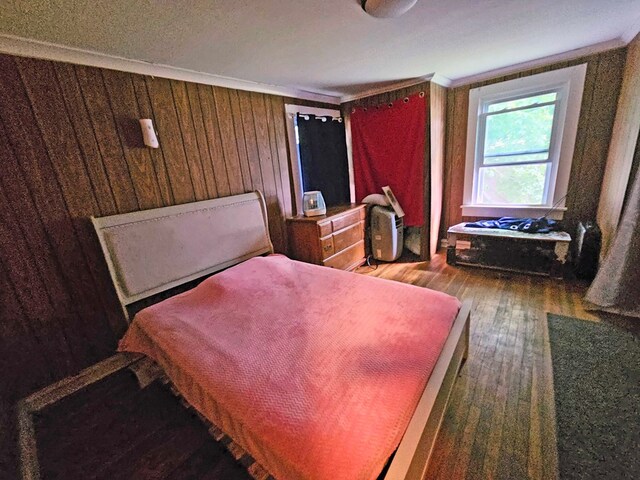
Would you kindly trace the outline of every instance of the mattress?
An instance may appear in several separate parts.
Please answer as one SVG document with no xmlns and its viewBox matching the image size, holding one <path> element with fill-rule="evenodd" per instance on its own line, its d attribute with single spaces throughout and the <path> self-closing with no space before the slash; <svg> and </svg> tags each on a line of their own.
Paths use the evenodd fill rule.
<svg viewBox="0 0 640 480">
<path fill-rule="evenodd" d="M 143 353 L 157 362 L 187 401 L 234 440 L 277 479 L 375 479 L 400 442 L 461 305 L 454 297 L 419 287 L 297 262 L 280 255 L 256 257 L 209 278 L 193 289 L 138 312 L 119 346 L 119 350 Z"/>
</svg>

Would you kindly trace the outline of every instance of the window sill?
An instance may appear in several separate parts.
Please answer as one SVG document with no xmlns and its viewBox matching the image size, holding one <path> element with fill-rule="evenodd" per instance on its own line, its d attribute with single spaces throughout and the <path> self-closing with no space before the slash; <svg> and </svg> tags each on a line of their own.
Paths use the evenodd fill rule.
<svg viewBox="0 0 640 480">
<path fill-rule="evenodd" d="M 533 218 L 540 217 L 546 214 L 552 208 L 547 206 L 539 207 L 533 206 L 529 207 L 525 206 L 500 206 L 478 205 L 462 205 L 461 207 L 463 216 L 474 217 L 514 217 Z M 552 219 L 561 220 L 567 207 L 556 207 L 547 216 Z"/>
</svg>

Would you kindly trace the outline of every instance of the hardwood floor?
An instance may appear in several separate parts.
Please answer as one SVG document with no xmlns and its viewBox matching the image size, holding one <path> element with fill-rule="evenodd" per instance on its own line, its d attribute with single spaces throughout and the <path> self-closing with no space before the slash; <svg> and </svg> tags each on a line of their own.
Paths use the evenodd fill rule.
<svg viewBox="0 0 640 480">
<path fill-rule="evenodd" d="M 585 288 L 580 283 L 447 266 L 441 254 L 428 263 L 413 263 L 401 259 L 398 263 L 381 265 L 376 270 L 361 266 L 359 273 L 411 283 L 473 300 L 470 355 L 459 376 L 440 432 L 427 477 L 431 479 L 521 478 L 552 479 L 557 477 L 557 467 L 551 370 L 546 331 L 546 311 L 598 321 L 597 317 L 584 310 L 581 300 Z M 36 422 L 41 467 L 44 479 L 120 478 L 153 479 L 246 479 L 248 475 L 223 448 L 210 439 L 197 418 L 187 411 L 164 389 L 156 384 L 140 392 L 128 372 L 122 372 L 67 399 L 43 412 Z"/>
<path fill-rule="evenodd" d="M 598 317 L 584 310 L 581 300 L 585 287 L 579 283 L 471 268 L 452 267 L 446 264 L 443 255 L 438 255 L 429 263 L 398 263 L 382 265 L 366 274 L 402 281 L 442 291 L 463 299 L 473 299 L 469 358 L 463 367 L 455 386 L 445 419 L 442 425 L 427 475 L 429 479 L 482 479 L 489 478 L 512 479 L 557 479 L 557 460 L 552 376 L 546 329 L 546 311 L 598 321 Z"/>
<path fill-rule="evenodd" d="M 192 412 L 188 410 L 164 387 L 156 383 L 141 391 L 131 372 L 125 370 L 103 380 L 43 411 L 35 419 L 40 467 L 43 480 L 122 479 L 158 479 L 171 480 L 202 479 L 251 480 L 246 471 L 224 448 L 210 437 L 206 428 Z"/>
</svg>

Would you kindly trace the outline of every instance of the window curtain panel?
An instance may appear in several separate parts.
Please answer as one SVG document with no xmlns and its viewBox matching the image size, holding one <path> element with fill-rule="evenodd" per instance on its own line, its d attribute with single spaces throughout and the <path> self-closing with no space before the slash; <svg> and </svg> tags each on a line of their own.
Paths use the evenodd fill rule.
<svg viewBox="0 0 640 480">
<path fill-rule="evenodd" d="M 636 174 L 619 226 L 609 250 L 592 284 L 585 297 L 591 308 L 629 316 L 640 317 L 640 169 Z"/>
<path fill-rule="evenodd" d="M 303 115 L 297 114 L 297 120 L 300 158 L 304 191 L 320 190 L 327 206 L 341 205 L 350 203 L 350 196 L 349 177 L 345 130 L 344 123 L 328 117 L 317 117 L 313 115 Z"/>
<path fill-rule="evenodd" d="M 384 104 L 374 107 L 355 107 L 350 114 L 356 200 L 360 201 L 369 194 L 382 192 L 381 187 L 389 184 L 405 213 L 404 224 L 408 226 L 424 226 L 424 168 L 426 133 L 426 100 L 423 94 L 415 94 L 404 99 L 400 99 L 390 104 Z"/>
</svg>

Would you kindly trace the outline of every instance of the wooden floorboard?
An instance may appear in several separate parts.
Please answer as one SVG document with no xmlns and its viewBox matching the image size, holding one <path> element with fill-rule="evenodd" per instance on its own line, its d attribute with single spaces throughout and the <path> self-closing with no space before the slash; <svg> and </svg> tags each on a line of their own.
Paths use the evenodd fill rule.
<svg viewBox="0 0 640 480">
<path fill-rule="evenodd" d="M 405 282 L 446 292 L 462 299 L 472 299 L 470 355 L 459 376 L 433 454 L 427 477 L 431 479 L 549 479 L 558 478 L 552 379 L 546 325 L 546 311 L 596 321 L 600 319 L 585 310 L 581 300 L 586 287 L 579 283 L 447 265 L 443 255 L 438 255 L 430 262 L 412 262 L 413 257 L 373 268 L 361 267 L 359 273 Z M 162 479 L 248 479 L 248 475 L 224 448 L 212 440 L 197 418 L 182 407 L 168 391 L 157 384 L 140 391 L 126 370 L 104 380 L 43 411 L 35 420 L 43 479 L 73 478 Z"/>
<path fill-rule="evenodd" d="M 428 479 L 513 479 L 518 478 L 557 479 L 557 460 L 552 378 L 546 326 L 546 311 L 599 322 L 598 317 L 584 309 L 582 299 L 587 285 L 576 281 L 565 281 L 471 268 L 448 266 L 440 254 L 428 263 L 417 264 L 402 262 L 380 265 L 376 270 L 363 266 L 359 272 L 440 290 L 463 299 L 472 298 L 470 355 L 459 376 L 441 429 L 427 474 Z"/>
</svg>

